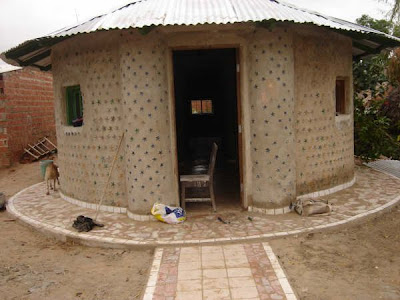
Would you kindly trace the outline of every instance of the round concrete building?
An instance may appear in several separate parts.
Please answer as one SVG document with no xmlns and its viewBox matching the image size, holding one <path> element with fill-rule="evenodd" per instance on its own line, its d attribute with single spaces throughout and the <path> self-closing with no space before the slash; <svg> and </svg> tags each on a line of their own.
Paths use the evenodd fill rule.
<svg viewBox="0 0 400 300">
<path fill-rule="evenodd" d="M 135 219 L 148 214 L 155 202 L 180 206 L 180 175 L 204 170 L 214 141 L 218 146 L 214 181 L 217 208 L 234 207 L 275 214 L 288 211 L 289 204 L 302 195 L 329 193 L 350 186 L 354 181 L 354 163 L 352 67 L 353 58 L 371 54 L 383 48 L 398 45 L 398 40 L 384 33 L 271 0 L 184 1 L 170 0 L 144 0 L 135 2 L 110 13 L 73 27 L 42 38 L 29 41 L 3 54 L 7 61 L 53 71 L 54 78 L 55 109 L 62 196 L 78 203 L 97 203 L 101 197 L 122 136 L 122 142 L 103 204 L 113 211 L 126 212 Z M 193 204 L 187 209 L 196 210 L 197 205 Z"/>
</svg>

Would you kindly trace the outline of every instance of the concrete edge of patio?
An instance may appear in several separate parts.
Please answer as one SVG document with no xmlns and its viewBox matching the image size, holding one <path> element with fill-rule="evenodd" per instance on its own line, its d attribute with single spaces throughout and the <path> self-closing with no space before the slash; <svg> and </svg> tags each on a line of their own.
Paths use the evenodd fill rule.
<svg viewBox="0 0 400 300">
<path fill-rule="evenodd" d="M 20 222 L 31 227 L 49 237 L 65 242 L 69 241 L 92 247 L 119 248 L 152 248 L 156 247 L 204 245 L 208 245 L 218 243 L 236 243 L 262 241 L 267 241 L 272 239 L 285 237 L 307 233 L 329 230 L 335 230 L 339 227 L 352 223 L 363 222 L 389 210 L 396 206 L 400 201 L 400 194 L 392 200 L 378 207 L 350 217 L 340 221 L 309 227 L 297 230 L 268 233 L 257 235 L 251 235 L 243 237 L 217 238 L 197 240 L 161 241 L 147 241 L 144 239 L 139 240 L 94 236 L 89 233 L 80 233 L 60 227 L 47 224 L 33 219 L 21 213 L 14 207 L 13 202 L 19 195 L 23 194 L 26 190 L 43 183 L 39 183 L 22 190 L 9 199 L 7 205 L 7 211 Z M 387 174 L 399 180 L 400 179 L 392 175 Z"/>
</svg>

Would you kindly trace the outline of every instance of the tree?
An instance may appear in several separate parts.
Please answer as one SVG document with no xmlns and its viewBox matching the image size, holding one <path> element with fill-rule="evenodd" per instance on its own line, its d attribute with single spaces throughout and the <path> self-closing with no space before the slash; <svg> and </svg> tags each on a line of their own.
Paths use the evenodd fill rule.
<svg viewBox="0 0 400 300">
<path fill-rule="evenodd" d="M 360 17 L 361 18 L 356 19 L 357 24 L 372 28 L 388 34 L 390 34 L 393 27 L 393 23 L 384 19 L 375 19 L 365 14 Z"/>
<path fill-rule="evenodd" d="M 354 126 L 355 154 L 367 160 L 377 158 L 381 155 L 398 159 L 400 158 L 400 148 L 397 139 L 399 133 L 400 125 L 398 116 L 400 112 L 398 107 L 400 103 L 400 93 L 398 89 L 393 87 L 398 85 L 400 70 L 400 52 L 395 51 L 393 55 L 389 56 L 389 53 L 383 53 L 354 62 L 353 67 L 354 89 Z M 358 24 L 369 27 L 390 34 L 394 32 L 399 32 L 399 26 L 395 26 L 393 22 L 381 19 L 382 20 L 373 19 L 366 14 L 356 20 Z"/>
<path fill-rule="evenodd" d="M 388 81 L 385 70 L 387 66 L 389 57 L 388 53 L 382 53 L 377 55 L 371 56 L 353 63 L 354 84 L 356 93 L 363 90 L 375 90 L 377 86 L 382 84 L 384 82 Z M 375 19 L 365 14 L 356 20 L 357 24 L 369 27 L 373 29 L 381 31 L 388 34 L 392 31 L 394 26 L 392 22 L 382 19 Z"/>
<path fill-rule="evenodd" d="M 392 7 L 390 11 L 388 13 L 389 17 L 391 22 L 395 21 L 399 21 L 400 17 L 400 0 L 379 0 L 386 3 L 390 3 Z"/>
<path fill-rule="evenodd" d="M 356 23 L 363 26 L 369 27 L 376 30 L 399 37 L 400 37 L 400 26 L 392 21 L 384 19 L 375 19 L 369 16 L 364 14 L 360 18 L 356 19 Z"/>
</svg>

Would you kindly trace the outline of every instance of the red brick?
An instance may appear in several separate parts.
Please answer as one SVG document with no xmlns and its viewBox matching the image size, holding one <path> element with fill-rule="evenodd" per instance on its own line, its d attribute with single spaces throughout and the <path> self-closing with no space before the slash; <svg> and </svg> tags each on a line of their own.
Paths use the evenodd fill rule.
<svg viewBox="0 0 400 300">
<path fill-rule="evenodd" d="M 14 161 L 18 161 L 23 153 L 23 148 L 28 143 L 33 144 L 39 138 L 48 135 L 55 139 L 54 99 L 51 73 L 42 72 L 30 69 L 23 69 L 2 74 L 4 79 L 0 82 L 0 86 L 4 88 L 4 94 L 0 96 L 0 114 L 5 113 L 5 121 L 0 121 L 0 127 L 7 129 L 6 134 L 1 132 L 0 140 L 7 139 L 6 144 L 0 142 L 0 167 L 9 165 Z M 28 118 L 30 123 L 25 123 Z"/>
</svg>

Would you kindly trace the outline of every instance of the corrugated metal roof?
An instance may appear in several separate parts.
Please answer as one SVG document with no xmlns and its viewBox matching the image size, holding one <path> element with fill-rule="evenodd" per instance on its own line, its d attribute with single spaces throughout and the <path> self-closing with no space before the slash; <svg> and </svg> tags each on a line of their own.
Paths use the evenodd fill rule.
<svg viewBox="0 0 400 300">
<path fill-rule="evenodd" d="M 324 26 L 341 30 L 354 31 L 364 33 L 373 33 L 386 36 L 392 38 L 391 36 L 372 29 L 349 22 L 297 7 L 291 4 L 276 0 L 139 0 L 107 14 L 96 17 L 88 21 L 68 29 L 63 29 L 50 35 L 54 37 L 62 37 L 69 36 L 81 33 L 87 33 L 102 30 L 134 28 L 139 28 L 147 26 L 188 25 L 211 24 L 223 24 L 245 22 L 255 22 L 267 20 L 285 21 L 289 21 L 297 23 L 311 23 L 320 26 Z"/>
<path fill-rule="evenodd" d="M 26 42 L 2 54 L 2 56 L 15 61 L 21 65 L 35 65 L 47 70 L 51 65 L 43 65 L 38 62 L 49 61 L 43 58 L 49 55 L 51 46 L 65 39 L 74 35 L 93 32 L 101 30 L 140 28 L 151 26 L 188 25 L 240 23 L 245 22 L 258 22 L 272 20 L 283 22 L 306 23 L 330 28 L 349 35 L 356 33 L 360 35 L 353 39 L 354 43 L 353 55 L 364 55 L 372 51 L 378 51 L 382 48 L 396 46 L 400 44 L 400 39 L 366 27 L 308 10 L 277 0 L 138 0 L 107 14 L 99 16 L 73 27 L 60 30 L 44 37 Z M 371 48 L 371 43 L 378 46 Z"/>
</svg>

